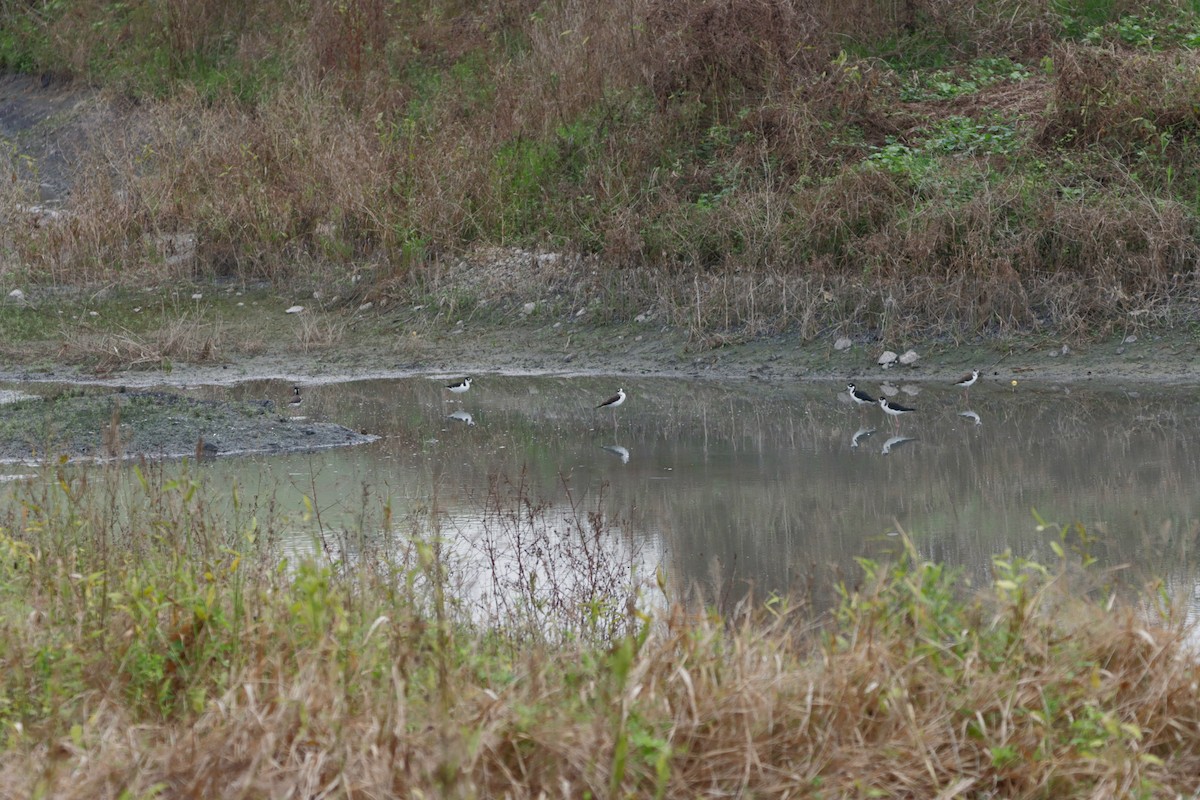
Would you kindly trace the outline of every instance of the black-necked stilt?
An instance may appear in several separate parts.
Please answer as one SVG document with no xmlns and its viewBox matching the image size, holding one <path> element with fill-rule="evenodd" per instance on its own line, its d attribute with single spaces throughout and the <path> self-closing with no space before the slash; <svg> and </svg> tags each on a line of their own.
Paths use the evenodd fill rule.
<svg viewBox="0 0 1200 800">
<path fill-rule="evenodd" d="M 954 382 L 954 386 L 955 386 L 964 390 L 964 396 L 965 396 L 970 387 L 976 383 L 980 374 L 977 369 L 973 369 L 971 372 L 964 375 Z"/>
<path fill-rule="evenodd" d="M 615 410 L 618 406 L 622 405 L 626 399 L 627 395 L 624 389 L 620 388 L 615 395 L 613 395 L 596 406 L 596 409 L 608 408 L 613 410 L 614 435 L 617 427 Z"/>
<path fill-rule="evenodd" d="M 300 406 L 303 400 L 299 386 L 294 386 L 292 396 L 289 401 L 289 406 L 295 408 Z"/>
<path fill-rule="evenodd" d="M 959 416 L 972 420 L 977 426 L 982 424 L 981 419 L 978 413 L 972 410 L 959 412 Z"/>
<path fill-rule="evenodd" d="M 624 389 L 620 388 L 617 393 L 602 402 L 596 406 L 597 409 L 606 408 L 614 409 L 625 402 L 627 395 Z"/>
<path fill-rule="evenodd" d="M 885 397 L 880 397 L 878 402 L 883 411 L 894 418 L 898 426 L 899 417 L 905 414 L 914 412 L 915 409 L 890 401 Z"/>
<path fill-rule="evenodd" d="M 465 423 L 468 427 L 476 425 L 472 415 L 468 412 L 460 410 L 447 415 L 447 418 Z"/>
<path fill-rule="evenodd" d="M 445 388 L 451 392 L 457 394 L 461 394 L 467 392 L 470 388 L 473 378 L 467 377 L 462 380 L 446 385 Z"/>
<path fill-rule="evenodd" d="M 847 391 L 853 403 L 859 406 L 861 411 L 865 410 L 865 406 L 874 404 L 878 401 L 869 394 L 857 388 L 858 387 L 852 382 L 847 384 Z"/>
<path fill-rule="evenodd" d="M 853 382 L 847 385 L 847 390 L 852 401 L 857 405 L 862 406 L 875 404 L 877 400 L 869 394 L 857 388 Z"/>
</svg>

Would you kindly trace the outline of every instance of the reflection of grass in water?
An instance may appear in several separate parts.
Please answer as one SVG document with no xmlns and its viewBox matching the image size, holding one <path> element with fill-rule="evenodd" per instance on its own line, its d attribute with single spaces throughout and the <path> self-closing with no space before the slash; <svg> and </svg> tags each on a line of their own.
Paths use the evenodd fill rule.
<svg viewBox="0 0 1200 800">
<path fill-rule="evenodd" d="M 838 406 L 830 389 L 818 386 L 756 398 L 711 388 L 702 402 L 698 394 L 678 397 L 660 420 L 681 457 L 690 454 L 680 443 L 692 441 L 691 457 L 717 452 L 724 471 L 705 469 L 703 482 L 675 481 L 669 501 L 656 503 L 642 494 L 629 503 L 661 515 L 651 526 L 673 532 L 679 567 L 694 580 L 709 584 L 710 562 L 720 559 L 723 584 L 754 585 L 760 591 L 787 591 L 800 575 L 849 566 L 855 556 L 876 552 L 895 515 L 913 529 L 917 546 L 929 557 L 970 566 L 974 574 L 986 578 L 992 554 L 1009 547 L 1026 554 L 1048 552 L 1028 513 L 1030 505 L 1077 513 L 1104 538 L 1098 550 L 1107 565 L 1133 560 L 1143 564 L 1162 547 L 1144 545 L 1159 538 L 1159 523 L 1170 525 L 1172 544 L 1187 536 L 1187 520 L 1200 512 L 1185 483 L 1200 465 L 1188 444 L 1192 430 L 1187 394 L 1167 392 L 1131 398 L 1121 391 L 1022 389 L 1018 392 L 978 389 L 970 399 L 986 421 L 980 428 L 958 417 L 961 396 L 940 386 L 927 384 L 912 402 L 920 411 L 903 426 L 919 440 L 894 463 L 878 457 L 878 441 L 854 450 L 848 444 L 860 417 L 849 405 Z M 626 496 L 638 489 L 621 487 Z"/>
<path fill-rule="evenodd" d="M 455 592 L 444 543 L 427 533 L 440 517 L 436 503 L 397 518 L 385 502 L 362 516 L 396 536 L 374 538 L 319 522 L 317 497 L 313 516 L 334 559 L 297 557 L 281 565 L 270 496 L 230 497 L 233 514 L 222 516 L 204 473 L 173 465 L 144 471 L 54 469 L 23 488 L 0 519 L 1 721 L 9 732 L 0 777 L 15 794 L 98 797 L 115 781 L 141 797 L 168 783 L 182 795 L 228 796 L 255 785 L 265 794 L 302 793 L 335 782 L 375 796 L 536 796 L 544 786 L 562 787 L 572 796 L 776 795 L 815 789 L 828 796 L 889 795 L 934 796 L 948 785 L 981 786 L 1008 796 L 1032 796 L 1053 785 L 1055 797 L 1092 797 L 1103 785 L 1196 790 L 1200 739 L 1178 735 L 1180 722 L 1200 717 L 1196 663 L 1179 628 L 1164 629 L 1129 609 L 1106 610 L 1107 591 L 1088 601 L 1092 580 L 1069 554 L 1055 570 L 1011 556 L 995 561 L 993 578 L 976 595 L 941 566 L 921 560 L 910 544 L 890 567 L 868 562 L 818 637 L 800 607 L 776 598 L 733 615 L 626 607 L 628 586 L 593 582 L 595 603 L 530 594 L 481 622 Z M 532 587 L 548 538 L 532 531 L 543 509 L 516 479 L 489 496 L 500 528 L 519 527 L 531 561 L 519 580 Z M 599 542 L 616 533 L 580 506 L 566 533 Z"/>
<path fill-rule="evenodd" d="M 486 376 L 478 380 L 464 403 L 446 403 L 440 381 L 419 379 L 352 385 L 350 407 L 378 396 L 397 407 L 392 437 L 378 445 L 404 467 L 386 465 L 388 479 L 410 494 L 423 494 L 424 469 L 434 467 L 443 481 L 442 499 L 469 502 L 461 487 L 486 487 L 491 475 L 524 472 L 535 493 L 561 499 L 560 475 L 569 474 L 573 491 L 583 494 L 608 480 L 609 508 L 627 515 L 634 508 L 639 531 L 669 532 L 677 583 L 720 587 L 752 584 L 760 591 L 789 591 L 801 575 L 851 569 L 855 557 L 890 547 L 884 534 L 898 516 L 926 557 L 967 565 L 976 577 L 987 578 L 992 554 L 1009 547 L 1020 553 L 1045 555 L 1046 545 L 1027 512 L 1031 505 L 1069 522 L 1072 512 L 1103 538 L 1097 550 L 1106 564 L 1146 560 L 1177 546 L 1200 511 L 1187 483 L 1199 467 L 1189 432 L 1193 430 L 1190 393 L 1169 391 L 1130 398 L 1124 391 L 1074 387 L 1070 393 L 1022 381 L 1015 392 L 990 375 L 972 389 L 970 405 L 981 414 L 982 426 L 960 417 L 963 396 L 946 381 L 920 383 L 921 393 L 906 401 L 919 409 L 901 428 L 918 441 L 884 459 L 878 453 L 884 439 L 872 437 L 854 451 L 848 445 L 864 414 L 836 399 L 845 384 L 791 384 L 623 379 L 631 398 L 619 411 L 620 443 L 634 454 L 626 466 L 600 448 L 611 443 L 611 416 L 594 411 L 594 397 L 612 389 L 611 378 L 537 378 Z M 447 423 L 441 414 L 463 406 L 475 413 L 476 428 Z M 866 424 L 885 425 L 881 412 L 869 408 Z M 724 574 L 714 581 L 711 566 L 719 558 Z M 1158 527 L 1171 523 L 1164 545 Z M 330 394 L 328 415 L 340 406 Z M 860 380 L 874 392 L 875 380 Z"/>
</svg>

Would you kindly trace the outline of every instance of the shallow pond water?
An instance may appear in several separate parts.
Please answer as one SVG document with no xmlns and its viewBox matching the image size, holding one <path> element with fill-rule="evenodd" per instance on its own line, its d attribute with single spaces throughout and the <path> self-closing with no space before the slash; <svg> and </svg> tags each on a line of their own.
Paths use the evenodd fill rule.
<svg viewBox="0 0 1200 800">
<path fill-rule="evenodd" d="M 921 554 L 985 576 L 994 555 L 1007 551 L 1051 562 L 1064 525 L 1079 522 L 1094 540 L 1088 547 L 1102 565 L 1162 577 L 1186 591 L 1195 583 L 1200 543 L 1200 450 L 1195 392 L 1188 390 L 978 384 L 965 394 L 945 384 L 896 384 L 894 399 L 917 410 L 894 421 L 878 409 L 851 406 L 842 383 L 703 382 L 654 378 L 532 377 L 483 375 L 461 396 L 444 390 L 445 380 L 415 378 L 304 386 L 303 415 L 381 436 L 375 443 L 353 448 L 269 457 L 217 458 L 199 467 L 215 486 L 236 484 L 243 495 L 269 496 L 295 520 L 295 547 L 311 547 L 314 515 L 323 529 L 379 532 L 385 504 L 394 522 L 436 507 L 445 538 L 479 539 L 481 518 L 536 512 L 576 530 L 603 528 L 606 542 L 647 569 L 663 567 L 673 587 L 701 587 L 709 596 L 808 590 L 856 574 L 854 559 L 896 553 L 902 528 Z M 201 397 L 272 398 L 284 409 L 292 387 L 275 382 L 250 382 L 233 387 L 196 387 L 181 391 Z M 628 401 L 613 411 L 594 407 L 621 387 L 628 391 Z M 880 383 L 860 380 L 858 386 L 878 396 Z M 497 550 L 485 554 L 495 568 Z"/>
</svg>

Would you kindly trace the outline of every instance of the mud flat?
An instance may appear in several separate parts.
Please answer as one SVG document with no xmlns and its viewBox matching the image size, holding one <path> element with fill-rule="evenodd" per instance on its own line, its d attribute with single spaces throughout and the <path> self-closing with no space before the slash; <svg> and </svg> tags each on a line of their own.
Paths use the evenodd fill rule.
<svg viewBox="0 0 1200 800">
<path fill-rule="evenodd" d="M 308 451 L 367 443 L 377 438 L 333 423 L 291 417 L 272 402 L 221 402 L 191 398 L 165 391 L 95 393 L 69 390 L 55 396 L 31 397 L 0 405 L 0 462 L 15 463 L 37 462 L 64 456 L 72 460 L 131 458 L 213 457 L 227 455 Z"/>
</svg>

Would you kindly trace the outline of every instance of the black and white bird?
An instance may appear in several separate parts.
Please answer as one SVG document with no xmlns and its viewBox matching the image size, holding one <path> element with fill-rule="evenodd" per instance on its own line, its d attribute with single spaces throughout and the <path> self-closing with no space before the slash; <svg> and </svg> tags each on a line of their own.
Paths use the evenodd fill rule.
<svg viewBox="0 0 1200 800">
<path fill-rule="evenodd" d="M 878 401 L 873 397 L 864 391 L 860 390 L 853 382 L 847 384 L 847 391 L 853 403 L 863 409 L 869 405 L 873 405 Z"/>
<path fill-rule="evenodd" d="M 874 397 L 858 388 L 853 382 L 847 385 L 847 390 L 853 402 L 858 405 L 873 405 L 878 401 Z"/>
<path fill-rule="evenodd" d="M 457 394 L 463 394 L 469 390 L 472 382 L 472 378 L 467 377 L 462 380 L 446 385 L 445 388 L 451 392 Z"/>
<path fill-rule="evenodd" d="M 596 406 L 597 409 L 606 408 L 614 409 L 623 404 L 627 398 L 627 394 L 623 388 L 619 388 L 616 394 L 605 400 Z"/>
<path fill-rule="evenodd" d="M 289 405 L 293 408 L 299 407 L 303 400 L 299 386 L 294 386 L 292 396 L 289 401 Z"/>
<path fill-rule="evenodd" d="M 899 417 L 905 414 L 911 413 L 915 411 L 913 408 L 889 401 L 886 397 L 880 397 L 878 401 L 883 411 L 894 419 L 898 425 Z"/>
<path fill-rule="evenodd" d="M 964 375 L 954 382 L 954 386 L 963 389 L 965 394 L 969 388 L 977 382 L 980 374 L 977 369 L 973 369 L 971 372 Z"/>
</svg>

